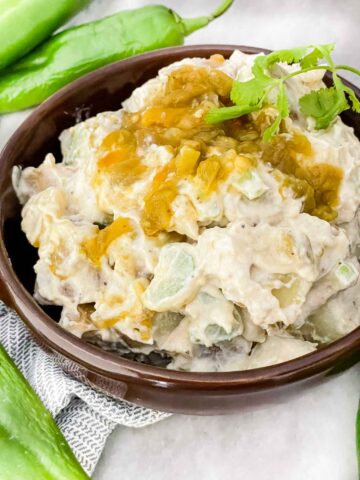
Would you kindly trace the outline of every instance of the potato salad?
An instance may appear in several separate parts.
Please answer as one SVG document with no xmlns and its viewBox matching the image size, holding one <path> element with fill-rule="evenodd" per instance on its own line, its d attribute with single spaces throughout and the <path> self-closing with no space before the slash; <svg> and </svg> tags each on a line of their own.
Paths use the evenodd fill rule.
<svg viewBox="0 0 360 480">
<path fill-rule="evenodd" d="M 298 106 L 299 97 L 323 86 L 323 70 L 310 71 L 289 79 L 285 86 L 290 104 L 290 115 L 281 122 L 278 133 L 265 142 L 262 135 L 277 114 L 277 108 L 269 103 L 259 111 L 217 124 L 205 122 L 206 113 L 214 107 L 230 105 L 230 92 L 233 80 L 246 81 L 252 77 L 252 66 L 257 56 L 235 51 L 227 61 L 221 56 L 185 59 L 162 69 L 157 76 L 135 90 L 118 111 L 101 113 L 66 130 L 60 136 L 62 159 L 49 153 L 38 167 L 13 168 L 13 186 L 22 205 L 22 228 L 31 244 L 37 249 L 35 296 L 38 303 L 62 306 L 60 323 L 63 328 L 96 345 L 140 361 L 157 364 L 184 371 L 234 371 L 269 366 L 307 354 L 345 335 L 360 325 L 359 303 L 360 293 L 359 268 L 360 142 L 339 117 L 326 129 L 316 130 L 312 118 L 303 115 Z"/>
</svg>

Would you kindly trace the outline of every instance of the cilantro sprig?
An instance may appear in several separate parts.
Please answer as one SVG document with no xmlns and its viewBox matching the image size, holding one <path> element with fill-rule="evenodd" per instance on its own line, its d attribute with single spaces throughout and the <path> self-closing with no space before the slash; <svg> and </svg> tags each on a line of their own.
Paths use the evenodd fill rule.
<svg viewBox="0 0 360 480">
<path fill-rule="evenodd" d="M 268 105 L 274 105 L 278 112 L 274 122 L 264 131 L 263 140 L 268 141 L 279 132 L 281 120 L 289 116 L 290 109 L 285 86 L 287 80 L 302 73 L 320 69 L 332 72 L 333 86 L 312 91 L 299 99 L 300 112 L 315 119 L 315 129 L 326 129 L 340 113 L 350 108 L 360 114 L 360 103 L 353 90 L 345 85 L 337 75 L 337 70 L 347 70 L 360 76 L 360 71 L 346 65 L 335 65 L 330 54 L 334 48 L 334 44 L 326 44 L 324 45 L 313 45 L 284 50 L 275 51 L 267 55 L 256 56 L 252 69 L 253 78 L 244 82 L 234 80 L 230 97 L 234 106 L 211 109 L 206 116 L 207 123 L 217 123 L 236 118 L 259 110 Z M 287 74 L 274 76 L 273 71 L 275 66 L 280 63 L 285 63 L 289 65 L 298 64 L 299 68 Z"/>
</svg>

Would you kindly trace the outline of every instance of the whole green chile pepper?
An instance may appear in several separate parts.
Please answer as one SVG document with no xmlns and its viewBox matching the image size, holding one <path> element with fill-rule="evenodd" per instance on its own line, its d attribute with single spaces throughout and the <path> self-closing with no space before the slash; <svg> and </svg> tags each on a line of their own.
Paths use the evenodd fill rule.
<svg viewBox="0 0 360 480">
<path fill-rule="evenodd" d="M 81 467 L 54 421 L 30 386 L 9 357 L 0 344 L 0 480 L 90 480 Z"/>
<path fill-rule="evenodd" d="M 63 86 L 85 74 L 109 63 L 151 50 L 182 44 L 185 36 L 206 25 L 212 20 L 223 13 L 232 4 L 234 0 L 225 0 L 212 15 L 189 19 L 183 19 L 173 11 L 163 6 L 149 6 L 133 10 L 123 11 L 103 19 L 69 29 L 55 35 L 41 46 L 12 66 L 0 76 L 0 113 L 10 112 L 30 107 L 40 103 Z"/>
<path fill-rule="evenodd" d="M 89 3 L 90 0 L 0 0 L 0 68 L 4 68 L 30 51 L 47 38 L 58 28 L 68 20 L 72 16 Z"/>
</svg>

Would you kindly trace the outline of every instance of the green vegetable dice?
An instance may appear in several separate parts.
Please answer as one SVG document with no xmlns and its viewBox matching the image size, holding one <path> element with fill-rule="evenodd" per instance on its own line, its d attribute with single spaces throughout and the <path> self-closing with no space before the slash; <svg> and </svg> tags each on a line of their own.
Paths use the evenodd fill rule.
<svg viewBox="0 0 360 480">
<path fill-rule="evenodd" d="M 256 199 L 266 192 L 267 187 L 261 178 L 258 172 L 254 169 L 250 169 L 240 176 L 234 184 L 234 187 L 250 200 Z"/>
<path fill-rule="evenodd" d="M 194 281 L 195 265 L 195 261 L 192 252 L 192 246 L 180 243 L 173 243 L 163 248 L 160 255 L 159 262 L 155 270 L 154 277 L 144 295 L 144 299 L 146 307 L 152 310 L 162 312 L 160 311 L 173 310 L 178 308 L 185 303 L 192 291 Z"/>
<path fill-rule="evenodd" d="M 0 347 L 0 480 L 85 480 L 89 478 L 79 464 L 62 434 L 51 416 L 20 372 L 18 370 L 1 345 Z"/>
</svg>

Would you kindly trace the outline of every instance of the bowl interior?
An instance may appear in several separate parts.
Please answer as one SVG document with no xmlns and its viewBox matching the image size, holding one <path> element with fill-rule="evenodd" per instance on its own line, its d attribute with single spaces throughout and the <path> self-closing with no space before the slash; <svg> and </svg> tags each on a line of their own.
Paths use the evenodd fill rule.
<svg viewBox="0 0 360 480">
<path fill-rule="evenodd" d="M 210 46 L 196 46 L 167 49 L 133 58 L 113 64 L 78 80 L 55 95 L 36 110 L 16 132 L 2 153 L 0 165 L 1 225 L 5 248 L 5 253 L 10 259 L 12 267 L 18 280 L 25 288 L 29 294 L 33 295 L 35 280 L 33 266 L 37 259 L 37 251 L 28 242 L 20 227 L 20 206 L 11 185 L 11 169 L 14 165 L 29 166 L 38 166 L 48 152 L 53 153 L 57 160 L 61 159 L 60 145 L 58 137 L 62 131 L 78 122 L 107 110 L 117 110 L 134 89 L 156 75 L 159 69 L 169 64 L 186 57 L 199 56 L 207 57 L 214 53 L 221 53 L 227 58 L 236 47 L 247 53 L 257 53 L 262 50 L 248 47 L 230 46 Z M 343 122 L 354 127 L 356 135 L 360 138 L 360 117 L 351 111 L 342 113 Z M 58 321 L 61 308 L 45 306 L 41 308 L 54 320 Z"/>
<path fill-rule="evenodd" d="M 174 49 L 166 49 L 130 59 L 110 65 L 75 82 L 58 93 L 36 110 L 20 129 L 21 136 L 16 143 L 16 149 L 12 149 L 2 161 L 0 187 L 2 192 L 7 192 L 2 197 L 3 236 L 6 250 L 18 279 L 30 294 L 34 293 L 35 275 L 33 267 L 37 260 L 37 250 L 30 245 L 21 229 L 21 209 L 17 198 L 11 186 L 11 169 L 15 164 L 24 167 L 37 166 L 42 162 L 46 154 L 50 152 L 54 155 L 57 161 L 61 161 L 60 143 L 58 137 L 63 130 L 99 113 L 110 110 L 119 110 L 122 102 L 129 97 L 135 88 L 157 75 L 159 69 L 183 58 L 194 56 L 202 56 L 207 57 L 214 53 L 221 53 L 227 58 L 236 47 L 226 46 L 222 47 L 199 46 Z M 53 319 L 59 321 L 61 307 L 51 306 L 40 307 Z M 257 53 L 259 49 L 248 47 L 241 47 L 245 53 Z M 15 135 L 19 137 L 19 130 Z"/>
</svg>

